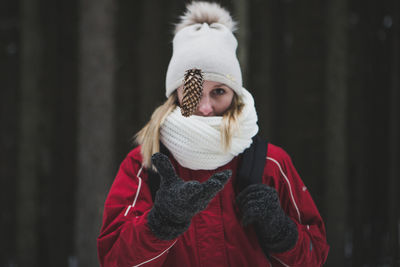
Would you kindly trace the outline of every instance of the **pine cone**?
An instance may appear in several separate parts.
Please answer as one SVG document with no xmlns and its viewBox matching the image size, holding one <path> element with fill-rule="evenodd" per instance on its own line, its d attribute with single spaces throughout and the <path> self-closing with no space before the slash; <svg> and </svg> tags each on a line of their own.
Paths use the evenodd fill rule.
<svg viewBox="0 0 400 267">
<path fill-rule="evenodd" d="M 184 78 L 183 95 L 182 103 L 181 108 L 181 112 L 183 116 L 188 117 L 192 115 L 196 111 L 202 95 L 203 87 L 203 75 L 201 69 L 191 69 L 186 71 Z"/>
</svg>

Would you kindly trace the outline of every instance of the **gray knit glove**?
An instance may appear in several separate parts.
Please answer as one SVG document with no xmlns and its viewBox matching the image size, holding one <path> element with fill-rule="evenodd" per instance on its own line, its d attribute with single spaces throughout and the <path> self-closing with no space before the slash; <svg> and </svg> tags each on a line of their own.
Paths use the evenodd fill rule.
<svg viewBox="0 0 400 267">
<path fill-rule="evenodd" d="M 285 213 L 281 207 L 280 204 L 278 195 L 275 189 L 264 184 L 252 184 L 245 188 L 237 197 L 237 202 L 242 214 L 242 224 L 245 226 L 254 223 L 255 228 L 259 241 L 261 247 L 267 256 L 270 252 L 283 252 L 289 250 L 296 244 L 298 236 L 297 226 Z"/>
<path fill-rule="evenodd" d="M 204 183 L 200 183 L 197 181 L 190 181 L 184 182 L 176 173 L 170 161 L 167 156 L 161 153 L 155 153 L 151 159 L 153 164 L 160 175 L 160 187 L 156 194 L 154 204 L 148 215 L 148 224 L 154 235 L 163 240 L 171 240 L 177 237 L 188 229 L 193 216 L 202 210 L 206 208 L 208 204 L 214 197 L 224 186 L 231 176 L 231 170 L 226 170 L 215 174 Z"/>
</svg>

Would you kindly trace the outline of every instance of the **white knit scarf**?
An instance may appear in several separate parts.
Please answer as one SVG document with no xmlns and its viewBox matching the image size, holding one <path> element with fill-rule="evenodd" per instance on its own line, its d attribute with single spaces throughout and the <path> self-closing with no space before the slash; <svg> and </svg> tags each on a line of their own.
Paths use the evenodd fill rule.
<svg viewBox="0 0 400 267">
<path fill-rule="evenodd" d="M 241 153 L 251 145 L 253 136 L 258 133 L 257 116 L 252 95 L 243 87 L 242 99 L 244 103 L 244 107 L 239 117 L 239 130 L 235 132 L 232 138 L 231 145 L 227 151 L 223 150 L 222 146 L 220 129 L 222 118 L 221 116 L 206 117 L 193 115 L 189 117 L 183 117 L 179 107 L 172 111 L 161 126 L 160 131 L 160 140 L 169 150 L 181 166 L 194 170 L 212 170 L 224 165 L 231 161 L 234 157 Z"/>
</svg>

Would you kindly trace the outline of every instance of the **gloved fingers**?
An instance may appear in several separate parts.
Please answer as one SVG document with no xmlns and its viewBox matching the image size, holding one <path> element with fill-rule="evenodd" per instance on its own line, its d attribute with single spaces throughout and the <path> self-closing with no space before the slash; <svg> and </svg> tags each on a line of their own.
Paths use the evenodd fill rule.
<svg viewBox="0 0 400 267">
<path fill-rule="evenodd" d="M 249 200 L 238 203 L 239 208 L 241 211 L 245 211 L 246 210 L 251 209 L 256 206 L 257 207 L 261 207 L 265 209 L 266 209 L 269 204 L 265 199 L 261 198 L 257 199 L 249 199 Z"/>
<path fill-rule="evenodd" d="M 248 186 L 241 191 L 236 198 L 236 200 L 239 204 L 240 203 L 244 202 L 244 199 L 247 198 L 247 195 L 254 191 L 259 192 L 260 190 L 260 186 L 257 184 L 253 184 Z"/>
<path fill-rule="evenodd" d="M 229 170 L 226 170 L 216 173 L 210 177 L 210 179 L 214 179 L 220 181 L 222 185 L 225 185 L 232 175 L 232 170 L 228 169 Z"/>
<path fill-rule="evenodd" d="M 202 191 L 202 185 L 197 181 L 189 181 L 183 183 L 181 188 L 180 189 L 180 195 L 182 196 L 186 196 L 186 201 L 191 201 L 192 199 L 196 199 L 198 194 Z"/>
<path fill-rule="evenodd" d="M 240 192 L 236 199 L 237 202 L 240 206 L 240 204 L 248 201 L 249 199 L 258 198 L 265 196 L 269 196 L 273 197 L 274 195 L 278 196 L 275 189 L 264 184 L 253 184 L 248 186 L 245 189 Z"/>
<path fill-rule="evenodd" d="M 202 196 L 205 198 L 209 198 L 217 194 L 224 186 L 228 181 L 232 175 L 232 171 L 230 170 L 224 170 L 213 175 L 206 181 L 202 184 Z"/>
<path fill-rule="evenodd" d="M 254 205 L 260 206 L 267 208 L 273 208 L 279 206 L 279 199 L 276 193 L 272 192 L 253 192 L 243 197 L 242 197 L 240 201 L 237 202 L 238 206 L 239 206 L 240 210 L 244 210 Z"/>
<path fill-rule="evenodd" d="M 163 154 L 158 152 L 158 153 L 153 154 L 151 158 L 152 163 L 156 168 L 159 174 L 160 174 L 161 182 L 161 186 L 164 185 L 169 185 L 174 182 L 175 182 L 181 179 L 177 176 L 175 171 L 169 159 L 166 155 Z"/>
<path fill-rule="evenodd" d="M 267 199 L 267 192 L 263 191 L 259 190 L 261 191 L 254 191 L 240 197 L 240 199 L 238 199 L 238 203 L 245 203 L 251 200 L 256 199 Z"/>
</svg>

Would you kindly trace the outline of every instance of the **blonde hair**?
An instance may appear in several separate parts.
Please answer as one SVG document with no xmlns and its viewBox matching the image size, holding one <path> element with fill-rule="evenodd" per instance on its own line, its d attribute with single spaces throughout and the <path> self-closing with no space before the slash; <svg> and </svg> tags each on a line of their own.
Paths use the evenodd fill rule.
<svg viewBox="0 0 400 267">
<path fill-rule="evenodd" d="M 160 151 L 160 128 L 163 123 L 169 114 L 175 109 L 178 104 L 177 91 L 170 95 L 168 99 L 154 111 L 149 121 L 134 137 L 136 143 L 141 146 L 141 152 L 143 159 L 143 165 L 148 169 L 151 165 L 151 155 Z M 243 102 L 235 93 L 233 97 L 232 102 L 228 110 L 224 113 L 221 124 L 221 130 L 222 150 L 227 151 L 231 145 L 233 133 L 239 130 L 239 123 L 238 118 L 244 106 Z"/>
</svg>

